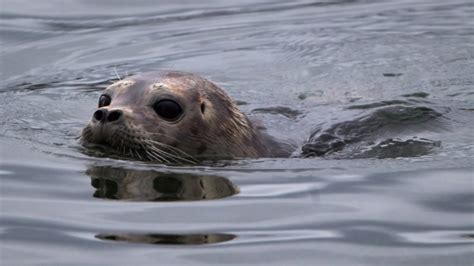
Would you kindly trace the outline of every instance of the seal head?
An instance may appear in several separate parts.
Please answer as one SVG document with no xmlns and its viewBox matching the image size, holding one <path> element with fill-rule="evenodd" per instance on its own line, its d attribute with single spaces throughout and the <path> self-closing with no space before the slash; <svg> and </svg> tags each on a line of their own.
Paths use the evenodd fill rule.
<svg viewBox="0 0 474 266">
<path fill-rule="evenodd" d="M 129 77 L 117 82 L 106 88 L 100 97 L 98 107 L 89 123 L 82 131 L 81 141 L 84 145 L 93 144 L 106 145 L 122 156 L 130 157 L 135 159 L 155 161 L 167 163 L 192 163 L 204 158 L 289 157 L 291 150 L 287 144 L 279 143 L 269 136 L 255 128 L 249 120 L 238 108 L 227 94 L 215 84 L 199 76 L 184 72 L 169 71 L 165 72 L 151 72 Z"/>
</svg>

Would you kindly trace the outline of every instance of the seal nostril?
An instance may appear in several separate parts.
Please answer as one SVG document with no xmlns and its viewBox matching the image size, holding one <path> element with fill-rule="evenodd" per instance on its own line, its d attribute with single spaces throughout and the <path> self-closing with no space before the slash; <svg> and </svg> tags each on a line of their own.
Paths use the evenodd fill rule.
<svg viewBox="0 0 474 266">
<path fill-rule="evenodd" d="M 103 121 L 105 119 L 106 111 L 107 110 L 101 109 L 97 110 L 93 115 L 94 119 L 98 121 Z"/>
<path fill-rule="evenodd" d="M 113 122 L 119 120 L 122 115 L 122 111 L 118 110 L 114 110 L 110 112 L 109 113 L 107 117 L 107 121 L 109 122 Z"/>
</svg>

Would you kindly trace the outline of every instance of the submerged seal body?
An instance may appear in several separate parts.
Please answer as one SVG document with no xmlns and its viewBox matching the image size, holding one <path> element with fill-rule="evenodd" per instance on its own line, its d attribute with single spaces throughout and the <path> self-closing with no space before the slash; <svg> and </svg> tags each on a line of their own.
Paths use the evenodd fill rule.
<svg viewBox="0 0 474 266">
<path fill-rule="evenodd" d="M 117 82 L 106 88 L 100 97 L 98 107 L 89 123 L 82 131 L 81 141 L 84 145 L 97 144 L 108 146 L 121 155 L 137 159 L 172 163 L 195 162 L 202 158 L 288 157 L 291 152 L 289 145 L 278 142 L 263 132 L 259 131 L 239 109 L 225 92 L 216 85 L 208 80 L 197 75 L 183 72 L 171 71 L 151 72 L 132 76 Z"/>
</svg>

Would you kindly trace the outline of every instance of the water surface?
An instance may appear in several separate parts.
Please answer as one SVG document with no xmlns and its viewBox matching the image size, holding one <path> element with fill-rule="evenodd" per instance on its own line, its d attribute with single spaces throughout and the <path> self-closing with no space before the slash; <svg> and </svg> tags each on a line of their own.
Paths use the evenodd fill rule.
<svg viewBox="0 0 474 266">
<path fill-rule="evenodd" d="M 88 0 L 48 1 L 3 0 L 0 6 L 0 76 L 0 166 L 0 261 L 6 265 L 121 265 L 126 264 L 149 265 L 267 264 L 278 265 L 472 265 L 474 261 L 473 171 L 474 141 L 474 5 L 470 0 L 440 1 L 214 1 L 128 1 Z M 126 160 L 88 152 L 77 141 L 81 129 L 91 117 L 102 89 L 121 77 L 157 69 L 173 69 L 197 73 L 214 81 L 226 90 L 252 119 L 261 122 L 272 136 L 293 141 L 301 147 L 309 138 L 312 143 L 291 158 L 222 161 L 193 166 L 172 166 Z"/>
</svg>

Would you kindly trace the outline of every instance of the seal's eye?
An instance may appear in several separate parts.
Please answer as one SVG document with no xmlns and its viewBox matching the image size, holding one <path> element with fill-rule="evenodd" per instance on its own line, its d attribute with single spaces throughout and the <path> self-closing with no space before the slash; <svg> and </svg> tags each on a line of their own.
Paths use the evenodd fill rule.
<svg viewBox="0 0 474 266">
<path fill-rule="evenodd" d="M 98 105 L 99 109 L 101 107 L 110 105 L 111 101 L 111 100 L 110 96 L 106 95 L 101 95 L 99 99 Z"/>
<path fill-rule="evenodd" d="M 174 101 L 170 100 L 161 100 L 154 104 L 154 107 L 153 107 L 155 111 L 158 115 L 166 120 L 172 121 L 177 119 L 181 114 L 182 113 L 182 109 L 179 104 Z"/>
</svg>

